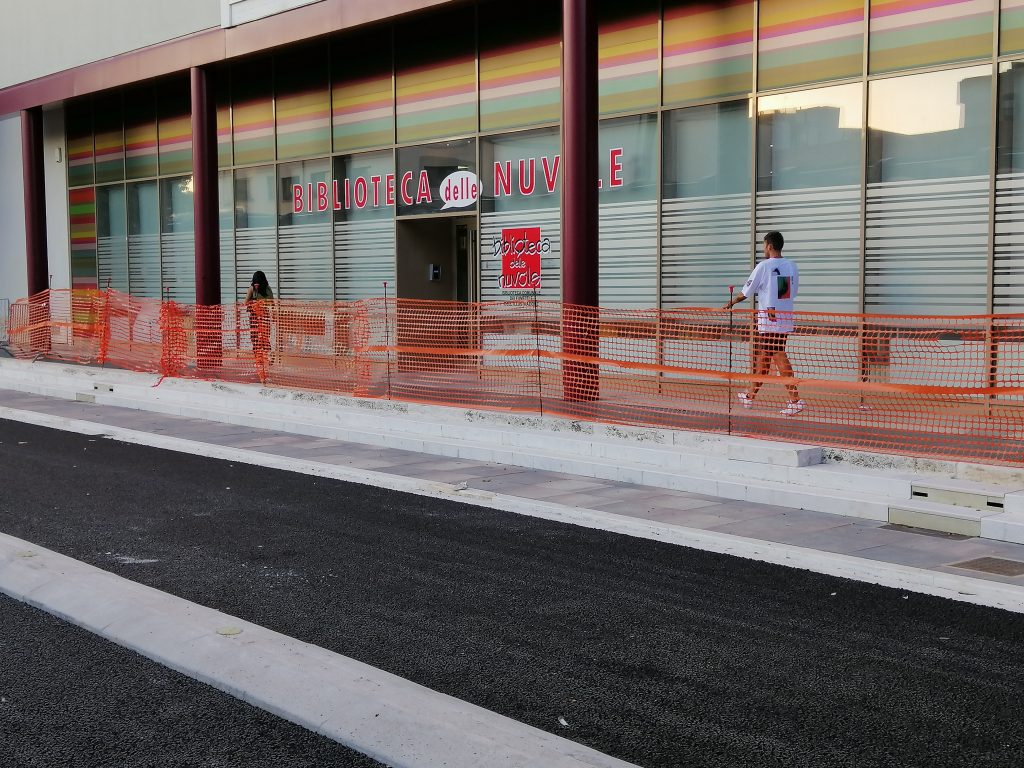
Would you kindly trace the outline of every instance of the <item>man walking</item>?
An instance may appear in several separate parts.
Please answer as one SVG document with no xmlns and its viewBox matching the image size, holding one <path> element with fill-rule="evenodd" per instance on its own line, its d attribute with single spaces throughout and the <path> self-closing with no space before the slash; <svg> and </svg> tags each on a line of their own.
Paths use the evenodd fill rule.
<svg viewBox="0 0 1024 768">
<path fill-rule="evenodd" d="M 756 292 L 757 298 L 757 328 L 753 340 L 753 374 L 758 377 L 767 375 L 774 360 L 781 377 L 793 378 L 793 369 L 786 352 L 787 337 L 794 329 L 793 315 L 794 301 L 798 291 L 799 278 L 797 264 L 783 257 L 784 238 L 780 231 L 769 231 L 764 238 L 764 260 L 754 268 L 739 294 L 722 308 L 727 310 Z M 798 415 L 804 408 L 804 401 L 800 399 L 797 387 L 793 384 L 786 384 L 790 402 L 780 413 L 786 416 Z M 741 392 L 737 395 L 745 408 L 750 408 L 763 382 L 756 379 L 748 392 Z"/>
</svg>

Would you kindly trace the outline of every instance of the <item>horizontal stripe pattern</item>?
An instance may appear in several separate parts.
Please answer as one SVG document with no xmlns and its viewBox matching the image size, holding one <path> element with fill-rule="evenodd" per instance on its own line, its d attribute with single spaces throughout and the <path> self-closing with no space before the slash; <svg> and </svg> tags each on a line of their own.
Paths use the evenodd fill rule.
<svg viewBox="0 0 1024 768">
<path fill-rule="evenodd" d="M 601 307 L 623 309 L 645 309 L 657 305 L 657 202 L 651 201 L 616 203 L 600 203 L 599 208 L 599 302 Z"/>
<path fill-rule="evenodd" d="M 124 136 L 123 127 L 119 126 L 115 129 L 106 131 L 97 131 L 95 137 L 95 178 L 97 183 L 124 180 Z"/>
<path fill-rule="evenodd" d="M 334 236 L 335 301 L 354 301 L 383 296 L 384 282 L 393 287 L 396 283 L 396 257 L 395 224 L 392 218 L 380 221 L 366 221 L 336 222 Z"/>
<path fill-rule="evenodd" d="M 139 297 L 160 298 L 161 292 L 160 236 L 155 233 L 129 235 L 128 240 L 129 262 L 129 281 L 132 295 Z"/>
<path fill-rule="evenodd" d="M 125 174 L 126 178 L 131 179 L 149 177 L 158 175 L 158 137 L 156 119 L 142 123 L 126 124 L 124 134 Z"/>
<path fill-rule="evenodd" d="M 195 248 L 193 231 L 163 233 L 160 237 L 160 274 L 164 295 L 174 301 L 191 304 L 195 303 Z"/>
<path fill-rule="evenodd" d="M 561 111 L 561 47 L 557 36 L 512 46 L 480 51 L 480 129 L 486 131 L 512 128 L 557 121 Z"/>
<path fill-rule="evenodd" d="M 719 3 L 703 2 L 664 11 L 663 97 L 665 105 L 681 105 L 715 98 L 748 93 L 752 87 L 754 8 L 753 0 L 731 0 Z"/>
<path fill-rule="evenodd" d="M 994 313 L 1018 313 L 1024 311 L 1024 173 L 998 174 L 996 181 L 996 191 L 993 288 L 992 295 Z"/>
<path fill-rule="evenodd" d="M 599 91 L 599 110 L 602 115 L 657 106 L 660 100 L 658 77 L 659 61 L 659 13 L 647 13 L 633 18 L 600 25 L 598 45 Z"/>
<path fill-rule="evenodd" d="M 189 173 L 192 169 L 192 130 L 190 113 L 161 119 L 158 132 L 159 154 L 159 166 L 161 174 L 172 174 Z"/>
<path fill-rule="evenodd" d="M 277 257 L 276 226 L 235 229 L 235 251 L 236 277 L 235 294 L 241 300 L 246 294 L 251 278 L 255 271 L 260 270 L 264 272 L 276 297 L 278 286 Z"/>
<path fill-rule="evenodd" d="M 538 298 L 559 301 L 561 297 L 561 283 L 560 210 L 556 208 L 481 214 L 480 223 L 480 301 L 503 301 L 515 297 L 501 290 L 499 286 L 502 265 L 500 256 L 494 256 L 494 241 L 501 241 L 501 229 L 506 228 L 539 227 L 541 237 L 550 239 L 551 249 L 541 260 L 541 287 L 537 294 Z"/>
<path fill-rule="evenodd" d="M 813 5 L 800 0 L 762 0 L 760 4 L 758 42 L 758 84 L 762 90 L 857 76 L 861 74 L 863 65 L 864 5 L 862 0 L 817 0 Z"/>
<path fill-rule="evenodd" d="M 872 313 L 954 315 L 987 313 L 989 180 L 987 176 L 868 184 L 865 256 L 865 312 Z"/>
<path fill-rule="evenodd" d="M 720 307 L 728 297 L 727 285 L 741 285 L 749 272 L 751 248 L 751 195 L 739 194 L 667 199 L 662 202 L 662 263 L 661 306 L 666 309 L 682 307 Z"/>
<path fill-rule="evenodd" d="M 325 83 L 325 87 L 278 95 L 276 109 L 276 134 L 278 159 L 286 159 L 328 154 L 331 147 L 331 113 L 330 96 Z"/>
<path fill-rule="evenodd" d="M 396 120 L 398 142 L 407 142 L 465 134 L 474 132 L 477 126 L 476 59 L 472 54 L 421 67 L 399 70 L 396 77 Z"/>
<path fill-rule="evenodd" d="M 797 262 L 800 273 L 798 301 L 800 311 L 854 313 L 860 312 L 860 287 L 861 189 L 859 184 L 757 193 L 756 230 L 760 237 L 766 232 L 776 230 L 783 232 L 786 242 L 785 255 Z"/>
<path fill-rule="evenodd" d="M 394 101 L 391 72 L 380 74 L 353 81 L 334 83 L 332 96 L 333 146 L 336 152 L 351 151 L 394 143 Z"/>
<path fill-rule="evenodd" d="M 235 163 L 241 165 L 270 160 L 274 160 L 275 150 L 274 121 L 274 107 L 270 95 L 266 97 L 236 103 L 233 110 L 233 130 Z"/>
<path fill-rule="evenodd" d="M 280 226 L 278 230 L 278 247 L 279 289 L 275 297 L 299 300 L 333 300 L 331 226 L 329 221 L 323 223 Z"/>
<path fill-rule="evenodd" d="M 994 0 L 871 0 L 869 30 L 869 69 L 874 73 L 988 57 L 992 55 L 992 46 Z"/>
<path fill-rule="evenodd" d="M 88 187 L 69 191 L 69 220 L 71 255 L 71 276 L 73 288 L 97 288 L 96 239 L 96 201 L 94 188 Z"/>
<path fill-rule="evenodd" d="M 1001 0 L 1000 9 L 1000 54 L 1018 53 L 1024 51 L 1024 0 Z"/>
</svg>

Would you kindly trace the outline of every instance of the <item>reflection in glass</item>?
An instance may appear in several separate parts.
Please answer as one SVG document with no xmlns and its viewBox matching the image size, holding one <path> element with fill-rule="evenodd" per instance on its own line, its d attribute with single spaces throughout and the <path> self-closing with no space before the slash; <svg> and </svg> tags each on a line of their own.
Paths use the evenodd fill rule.
<svg viewBox="0 0 1024 768">
<path fill-rule="evenodd" d="M 999 77 L 997 166 L 994 252 L 993 311 L 999 313 L 1024 311 L 1024 196 L 1024 61 L 1001 63 Z"/>
<path fill-rule="evenodd" d="M 99 187 L 96 192 L 97 234 L 97 270 L 99 286 L 102 290 L 108 287 L 125 293 L 129 292 L 127 234 L 127 214 L 125 204 L 125 187 L 121 184 Z"/>
<path fill-rule="evenodd" d="M 274 288 L 279 298 L 314 300 L 331 300 L 333 296 L 333 284 L 331 246 L 331 210 L 334 204 L 334 187 L 330 178 L 330 160 L 325 158 L 278 165 L 278 223 L 279 285 Z"/>
<path fill-rule="evenodd" d="M 187 303 L 195 303 L 195 272 L 193 176 L 183 176 L 174 178 L 162 179 L 160 183 L 161 233 L 161 275 L 165 296 L 172 300 Z"/>
<path fill-rule="evenodd" d="M 691 306 L 721 306 L 724 285 L 741 283 L 749 271 L 751 224 L 751 160 L 752 124 L 749 99 L 677 110 L 664 113 L 662 231 L 662 265 L 661 304 L 663 308 Z"/>
<path fill-rule="evenodd" d="M 459 172 L 476 173 L 476 151 L 474 139 L 462 139 L 418 146 L 402 147 L 397 150 L 396 201 L 398 215 L 420 214 L 441 211 L 446 205 L 441 188 L 442 182 L 451 174 Z M 469 213 L 476 210 L 476 200 L 468 205 L 462 205 L 467 198 L 463 197 L 447 207 L 448 211 Z"/>
<path fill-rule="evenodd" d="M 160 252 L 159 233 L 160 211 L 158 200 L 158 192 L 156 180 L 127 184 L 128 234 L 129 278 L 131 293 L 135 296 L 155 298 L 161 298 L 160 271 Z"/>
<path fill-rule="evenodd" d="M 276 297 L 279 293 L 277 265 L 276 212 L 276 174 L 273 166 L 236 169 L 234 185 L 236 270 L 238 293 L 242 298 L 255 270 L 264 270 Z"/>
<path fill-rule="evenodd" d="M 388 150 L 341 156 L 334 159 L 334 176 L 341 188 L 342 207 L 335 211 L 334 250 L 335 300 L 350 301 L 381 296 L 385 280 L 393 287 L 396 279 L 394 205 L 395 189 L 393 152 Z M 377 205 L 374 205 L 374 189 L 377 189 Z M 357 185 L 363 191 L 358 194 Z M 349 189 L 347 198 L 344 189 Z M 359 199 L 364 202 L 360 208 Z"/>
<path fill-rule="evenodd" d="M 481 206 L 484 213 L 551 208 L 558 208 L 560 204 L 561 174 L 560 143 L 559 130 L 554 128 L 485 137 L 481 139 Z"/>
<path fill-rule="evenodd" d="M 785 255 L 798 262 L 801 275 L 798 309 L 805 311 L 860 312 L 860 264 L 863 92 L 861 84 L 849 84 L 761 98 L 758 103 L 757 156 L 756 241 L 770 230 L 780 230 L 786 239 Z M 759 241 L 753 245 L 760 253 Z"/>
<path fill-rule="evenodd" d="M 968 314 L 988 311 L 988 238 L 991 69 L 990 65 L 874 81 L 869 85 L 867 229 L 865 280 L 865 312 L 939 314 Z"/>
</svg>

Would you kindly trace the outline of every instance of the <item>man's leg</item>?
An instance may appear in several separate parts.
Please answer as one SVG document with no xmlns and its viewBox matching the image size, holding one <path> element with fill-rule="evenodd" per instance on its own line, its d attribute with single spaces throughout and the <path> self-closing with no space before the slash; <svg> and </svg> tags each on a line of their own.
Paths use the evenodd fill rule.
<svg viewBox="0 0 1024 768">
<path fill-rule="evenodd" d="M 765 349 L 761 341 L 755 338 L 754 342 L 752 366 L 752 372 L 754 376 L 763 376 L 767 375 L 770 369 L 771 361 L 771 355 L 769 351 Z M 747 393 L 747 399 L 751 401 L 755 398 L 759 390 L 764 383 L 759 380 L 755 380 L 751 382 L 751 387 Z"/>
<path fill-rule="evenodd" d="M 775 352 L 773 357 L 778 368 L 781 376 L 785 378 L 793 378 L 794 372 L 785 349 Z M 786 388 L 789 394 L 791 403 L 797 403 L 800 399 L 798 389 L 795 384 L 785 384 Z"/>
</svg>

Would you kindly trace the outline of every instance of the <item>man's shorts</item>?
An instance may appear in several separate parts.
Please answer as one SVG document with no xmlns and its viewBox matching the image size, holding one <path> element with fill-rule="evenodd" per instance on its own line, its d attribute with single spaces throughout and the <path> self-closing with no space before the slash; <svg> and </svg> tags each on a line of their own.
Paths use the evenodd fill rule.
<svg viewBox="0 0 1024 768">
<path fill-rule="evenodd" d="M 754 334 L 753 342 L 755 350 L 759 352 L 770 355 L 785 351 L 788 334 L 784 333 L 770 332 L 758 332 Z"/>
</svg>

